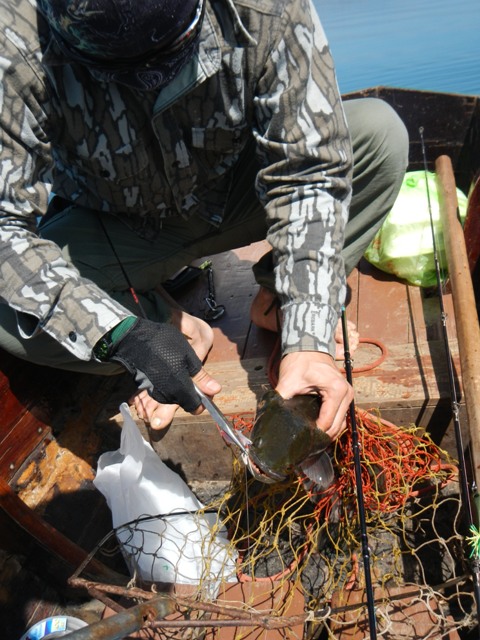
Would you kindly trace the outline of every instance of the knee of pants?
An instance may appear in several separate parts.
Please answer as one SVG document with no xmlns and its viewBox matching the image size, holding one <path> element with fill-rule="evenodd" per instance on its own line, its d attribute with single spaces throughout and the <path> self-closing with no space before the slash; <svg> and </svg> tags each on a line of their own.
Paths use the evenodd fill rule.
<svg viewBox="0 0 480 640">
<path fill-rule="evenodd" d="M 394 175 L 402 174 L 406 169 L 408 164 L 409 139 L 408 132 L 402 120 L 395 110 L 386 102 L 377 98 L 363 98 L 344 102 L 346 116 L 351 136 L 355 162 L 355 166 L 360 167 L 363 159 L 371 161 L 374 157 L 377 164 L 381 164 Z"/>
<path fill-rule="evenodd" d="M 402 120 L 395 110 L 387 103 L 379 99 L 375 99 L 374 116 L 377 122 L 377 129 L 376 140 L 382 152 L 383 157 L 389 162 L 392 167 L 397 169 L 403 173 L 406 169 L 408 164 L 409 142 L 408 132 Z"/>
</svg>

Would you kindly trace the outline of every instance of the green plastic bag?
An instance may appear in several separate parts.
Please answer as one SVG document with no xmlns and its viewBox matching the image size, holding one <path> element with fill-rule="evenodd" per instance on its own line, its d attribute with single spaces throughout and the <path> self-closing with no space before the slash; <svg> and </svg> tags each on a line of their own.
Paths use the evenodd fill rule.
<svg viewBox="0 0 480 640">
<path fill-rule="evenodd" d="M 392 274 L 417 286 L 430 287 L 436 285 L 436 278 L 425 171 L 408 172 L 404 179 L 398 196 L 392 209 L 366 251 L 365 256 L 370 263 L 387 273 Z M 436 245 L 440 265 L 446 265 L 444 244 L 435 174 L 429 172 L 427 175 Z M 467 197 L 457 188 L 457 195 L 461 222 L 464 221 L 467 208 Z"/>
</svg>

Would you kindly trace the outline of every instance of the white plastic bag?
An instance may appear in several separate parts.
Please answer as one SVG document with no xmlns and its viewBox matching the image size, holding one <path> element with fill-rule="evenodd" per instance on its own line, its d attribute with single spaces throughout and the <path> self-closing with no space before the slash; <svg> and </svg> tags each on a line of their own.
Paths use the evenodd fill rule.
<svg viewBox="0 0 480 640">
<path fill-rule="evenodd" d="M 100 455 L 94 484 L 105 497 L 112 512 L 113 524 L 131 573 L 149 581 L 202 585 L 206 594 L 215 597 L 220 581 L 231 581 L 235 579 L 235 553 L 219 523 L 217 514 L 201 512 L 203 506 L 178 474 L 168 468 L 142 436 L 132 418 L 127 403 L 119 407 L 124 420 L 121 437 L 121 449 Z"/>
</svg>

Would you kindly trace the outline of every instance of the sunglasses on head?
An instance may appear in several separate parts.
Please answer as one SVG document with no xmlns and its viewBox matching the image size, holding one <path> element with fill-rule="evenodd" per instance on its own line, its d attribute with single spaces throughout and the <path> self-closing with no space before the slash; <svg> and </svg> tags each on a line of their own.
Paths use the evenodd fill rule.
<svg viewBox="0 0 480 640">
<path fill-rule="evenodd" d="M 167 55 L 175 54 L 179 50 L 183 48 L 187 44 L 195 37 L 201 28 L 205 7 L 206 0 L 199 0 L 199 2 L 191 23 L 188 27 L 167 46 Z"/>
<path fill-rule="evenodd" d="M 54 32 L 56 42 L 64 55 L 68 58 L 83 65 L 100 70 L 115 72 L 134 68 L 149 69 L 163 60 L 167 61 L 175 57 L 197 37 L 201 29 L 205 10 L 206 0 L 199 0 L 197 7 L 188 27 L 167 44 L 163 43 L 157 48 L 152 48 L 139 56 L 126 58 L 117 57 L 109 59 L 91 56 L 76 48 L 72 48 L 58 32 Z"/>
</svg>

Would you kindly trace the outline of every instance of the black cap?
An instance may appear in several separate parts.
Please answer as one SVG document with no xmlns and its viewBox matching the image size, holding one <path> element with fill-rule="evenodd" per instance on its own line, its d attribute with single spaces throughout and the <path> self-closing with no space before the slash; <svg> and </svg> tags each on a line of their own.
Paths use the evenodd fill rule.
<svg viewBox="0 0 480 640">
<path fill-rule="evenodd" d="M 194 19 L 199 5 L 199 0 L 41 0 L 42 11 L 63 45 L 62 49 L 72 51 L 74 57 L 81 56 L 107 64 L 116 60 L 141 59 L 152 53 L 164 49 L 168 50 L 169 44 L 186 31 Z"/>
<path fill-rule="evenodd" d="M 85 65 L 96 80 L 109 82 L 113 81 L 141 90 L 155 90 L 171 82 L 194 53 L 199 40 L 207 0 L 40 0 L 42 10 L 52 29 L 52 33 L 67 62 L 73 62 Z"/>
</svg>

